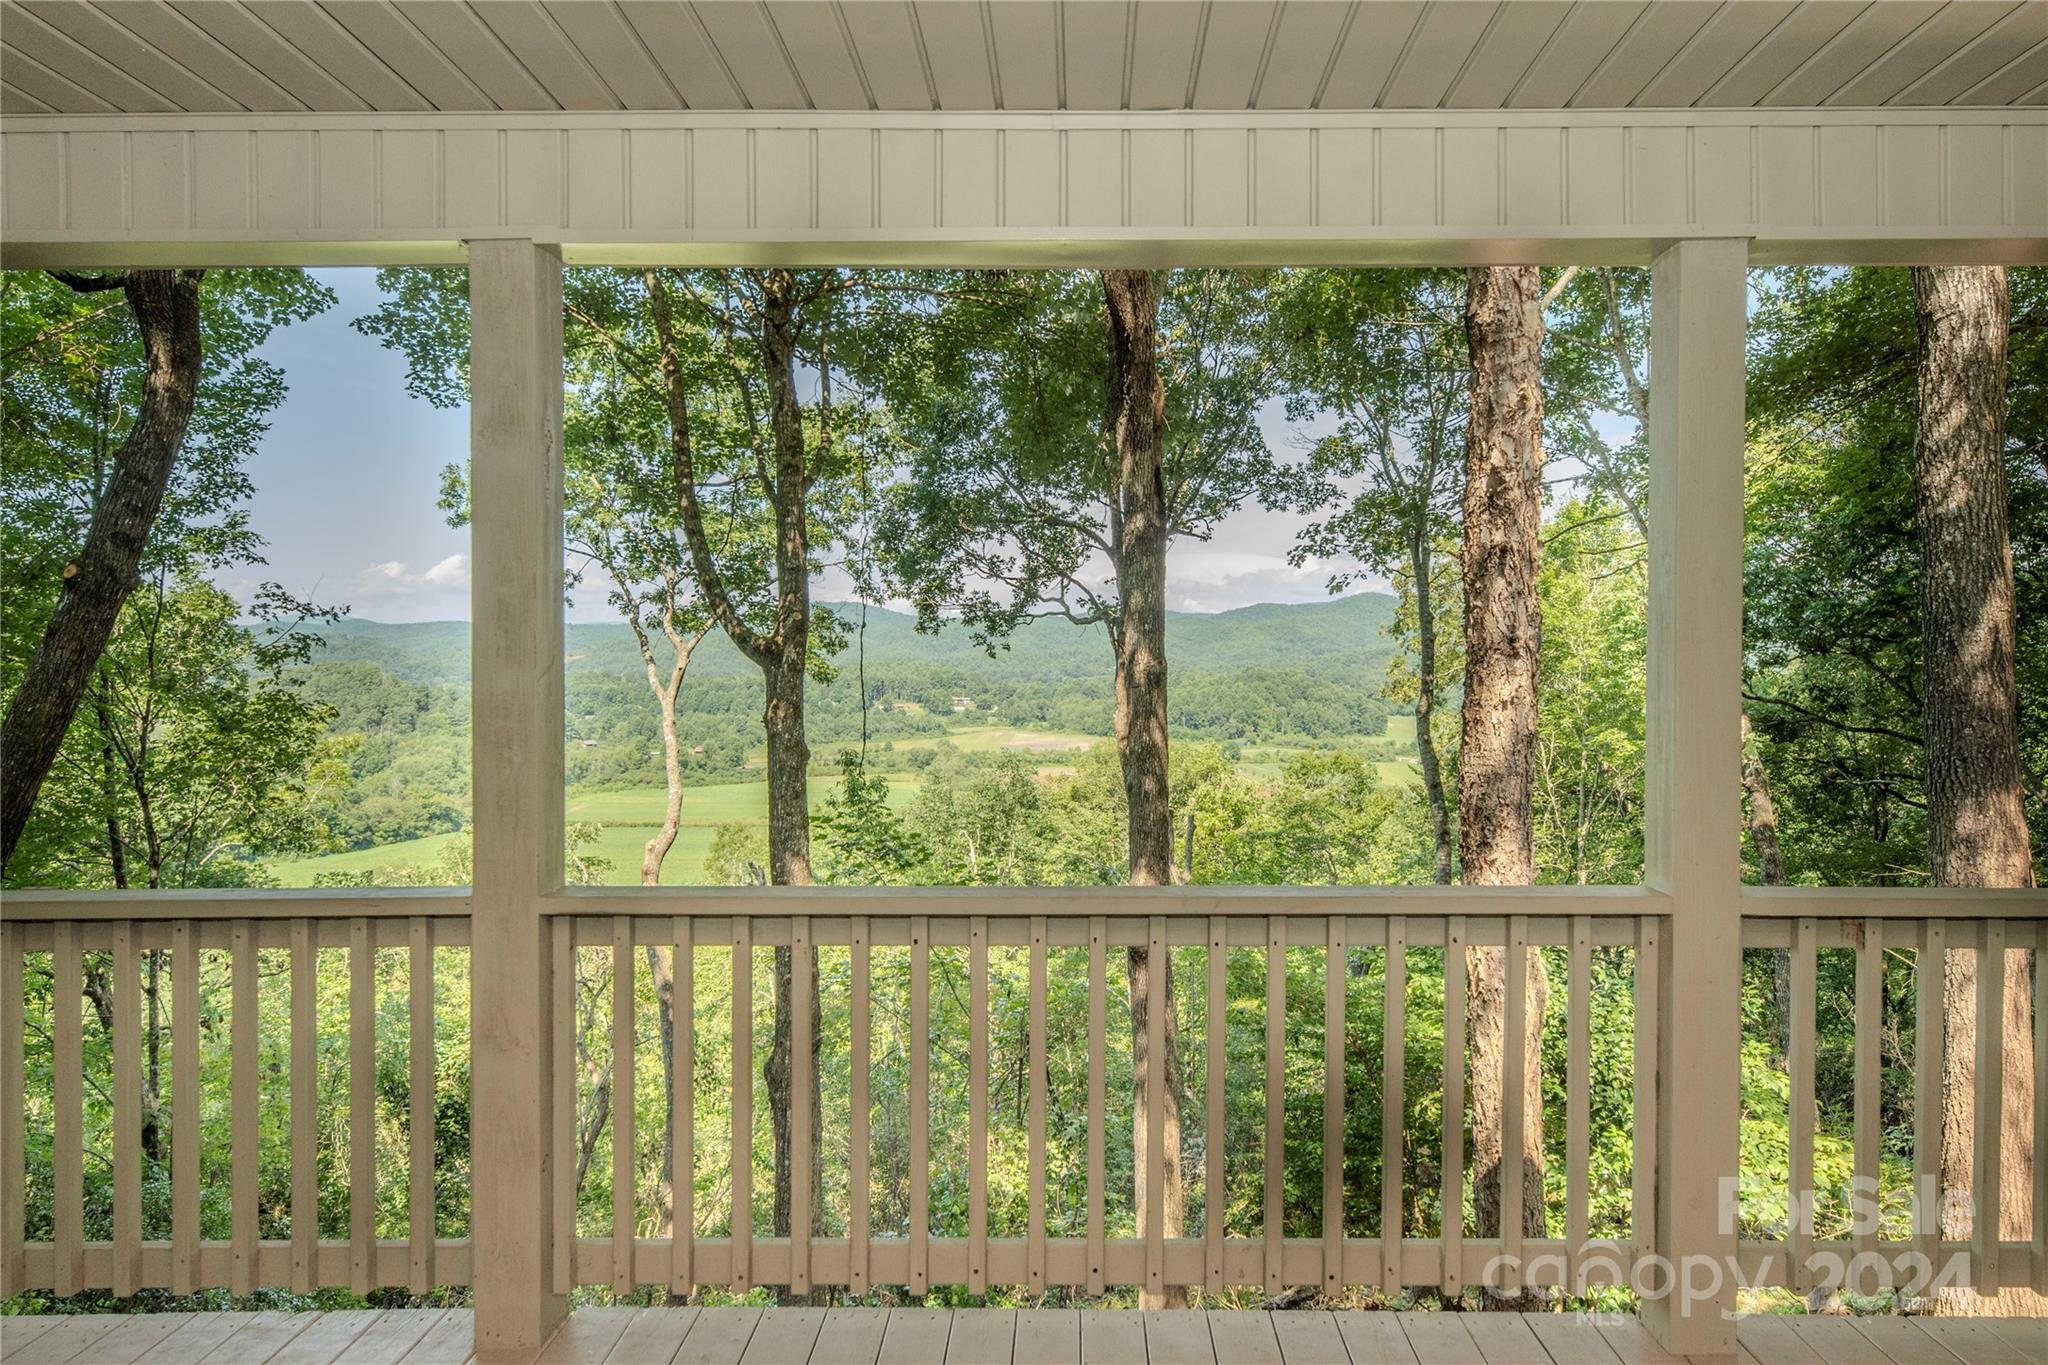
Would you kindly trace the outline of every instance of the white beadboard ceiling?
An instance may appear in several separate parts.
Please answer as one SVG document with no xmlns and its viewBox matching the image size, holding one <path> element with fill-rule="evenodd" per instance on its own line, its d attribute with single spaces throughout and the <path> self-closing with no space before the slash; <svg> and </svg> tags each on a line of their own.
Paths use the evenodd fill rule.
<svg viewBox="0 0 2048 1365">
<path fill-rule="evenodd" d="M 0 114 L 317 113 L 592 110 L 1244 110 L 1741 108 L 2048 105 L 2048 0 L 1196 0 L 356 0 L 0 0 Z"/>
</svg>

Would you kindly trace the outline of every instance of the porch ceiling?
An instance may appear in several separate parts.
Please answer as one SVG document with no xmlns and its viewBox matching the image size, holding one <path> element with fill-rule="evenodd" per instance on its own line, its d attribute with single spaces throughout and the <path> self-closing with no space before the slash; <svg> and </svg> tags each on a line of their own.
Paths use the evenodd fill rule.
<svg viewBox="0 0 2048 1365">
<path fill-rule="evenodd" d="M 0 0 L 0 112 L 14 114 L 636 110 L 1220 110 L 1744 108 L 2048 104 L 2048 4 L 2037 0 L 1625 0 L 1414 3 L 1335 0 L 918 0 L 245 0 Z"/>
</svg>

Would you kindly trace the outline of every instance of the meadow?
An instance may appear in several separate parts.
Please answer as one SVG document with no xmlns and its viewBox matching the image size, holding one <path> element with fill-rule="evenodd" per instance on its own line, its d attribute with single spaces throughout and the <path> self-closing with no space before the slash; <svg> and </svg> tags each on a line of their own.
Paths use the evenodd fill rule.
<svg viewBox="0 0 2048 1365">
<path fill-rule="evenodd" d="M 580 857 L 606 864 L 600 880 L 607 884 L 637 884 L 645 846 L 662 821 L 666 790 L 656 783 L 599 788 L 570 788 L 564 812 L 568 823 L 597 826 L 596 836 L 577 850 Z M 704 866 L 719 826 L 738 822 L 766 829 L 767 793 L 764 779 L 686 787 L 681 827 L 662 869 L 663 885 L 704 885 L 712 880 Z M 1020 750 L 1042 757 L 1040 772 L 1050 775 L 1072 771 L 1060 762 L 1106 740 L 1076 732 L 985 724 L 957 726 L 944 734 L 892 740 L 888 753 L 896 757 L 945 745 L 966 755 Z M 270 864 L 270 872 L 285 887 L 311 886 L 320 875 L 429 867 L 439 863 L 445 850 L 468 836 L 457 831 Z M 1389 716 L 1387 737 L 1360 738 L 1354 745 L 1371 753 L 1394 752 L 1398 757 L 1376 759 L 1374 766 L 1383 786 L 1407 786 L 1421 782 L 1413 757 L 1413 717 Z M 1243 745 L 1237 765 L 1246 775 L 1275 780 L 1286 761 L 1309 750 L 1297 746 Z M 887 771 L 890 808 L 903 813 L 915 804 L 922 784 L 916 772 Z M 821 753 L 811 775 L 811 802 L 814 815 L 838 788 L 839 773 Z"/>
</svg>

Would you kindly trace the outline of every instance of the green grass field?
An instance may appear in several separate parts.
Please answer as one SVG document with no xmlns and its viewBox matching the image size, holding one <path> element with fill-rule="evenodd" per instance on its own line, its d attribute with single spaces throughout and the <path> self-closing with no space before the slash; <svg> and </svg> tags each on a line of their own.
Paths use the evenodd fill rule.
<svg viewBox="0 0 2048 1365">
<path fill-rule="evenodd" d="M 1014 749 L 1045 754 L 1057 754 L 1083 751 L 1099 743 L 1110 743 L 1107 737 L 1068 732 L 1047 731 L 1000 725 L 968 725 L 954 729 L 943 735 L 923 735 L 889 740 L 890 753 L 935 748 L 944 741 L 963 753 L 983 753 L 1006 749 Z M 814 769 L 813 778 L 826 777 L 836 781 L 839 772 L 833 760 L 838 752 L 835 747 L 831 754 L 814 750 L 813 764 L 824 764 Z M 765 749 L 756 749 L 748 755 L 753 763 L 765 765 Z M 871 749 L 880 749 L 880 741 L 871 741 Z"/>
<path fill-rule="evenodd" d="M 570 790 L 566 803 L 566 816 L 570 822 L 591 822 L 654 827 L 661 823 L 665 802 L 664 788 L 651 785 L 592 791 Z M 765 822 L 767 818 L 767 791 L 765 781 L 717 784 L 684 789 L 682 825 L 711 827 L 735 821 Z M 913 774 L 885 774 L 890 784 L 890 806 L 904 810 L 916 800 L 920 780 Z M 838 774 L 813 773 L 810 782 L 811 806 L 815 812 L 838 788 Z"/>
<path fill-rule="evenodd" d="M 582 850 L 584 855 L 610 861 L 609 882 L 637 885 L 645 845 L 662 819 L 666 796 L 662 787 L 650 785 L 610 790 L 568 792 L 566 807 L 568 821 L 601 824 L 600 838 Z M 768 812 L 765 782 L 720 784 L 686 789 L 678 838 L 663 865 L 663 884 L 691 885 L 704 882 L 704 862 L 717 826 L 736 821 L 765 825 Z M 452 833 L 273 865 L 272 870 L 286 886 L 307 886 L 321 873 L 424 866 L 436 861 L 443 846 L 464 836 Z M 916 776 L 889 774 L 891 807 L 905 810 L 915 801 L 919 786 Z M 837 785 L 814 775 L 811 789 L 814 812 Z"/>
<path fill-rule="evenodd" d="M 599 824 L 600 835 L 582 854 L 609 862 L 606 882 L 636 885 L 646 842 L 661 821 L 666 795 L 659 785 L 604 790 L 570 790 L 565 813 L 570 822 Z M 737 821 L 765 825 L 768 805 L 765 781 L 694 786 L 685 791 L 681 830 L 663 866 L 663 884 L 692 885 L 705 882 L 704 861 L 718 826 Z M 447 833 L 365 849 L 273 864 L 271 869 L 286 887 L 310 886 L 318 874 L 425 866 L 436 862 L 443 848 L 466 835 Z M 984 725 L 963 727 L 943 737 L 965 753 L 1020 748 L 1052 759 L 1106 741 L 1085 735 Z M 1277 778 L 1285 761 L 1305 750 L 1268 745 L 1247 747 L 1239 767 L 1248 774 L 1269 779 Z M 1410 759 L 1381 760 L 1375 764 L 1382 784 L 1403 786 L 1420 784 L 1420 774 Z M 916 801 L 920 783 L 916 775 L 889 773 L 890 806 L 903 811 Z M 814 812 L 837 787 L 837 770 L 813 772 L 810 785 Z M 1413 744 L 1413 717 L 1389 717 L 1389 737 L 1405 749 Z M 940 736 L 895 741 L 896 750 L 936 747 Z"/>
<path fill-rule="evenodd" d="M 316 874 L 366 872 L 384 868 L 417 867 L 433 864 L 438 860 L 442 849 L 470 837 L 465 832 L 451 832 L 369 848 L 273 864 L 269 868 L 286 888 L 312 886 Z"/>
</svg>

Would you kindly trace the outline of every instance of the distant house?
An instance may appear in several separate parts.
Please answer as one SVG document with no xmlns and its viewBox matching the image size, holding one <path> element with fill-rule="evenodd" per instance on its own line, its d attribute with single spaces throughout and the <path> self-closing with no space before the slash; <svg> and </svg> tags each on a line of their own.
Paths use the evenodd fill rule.
<svg viewBox="0 0 2048 1365">
<path fill-rule="evenodd" d="M 970 696 L 960 695 L 955 695 L 951 698 L 952 708 L 955 712 L 963 712 L 973 709 L 973 700 Z"/>
</svg>

